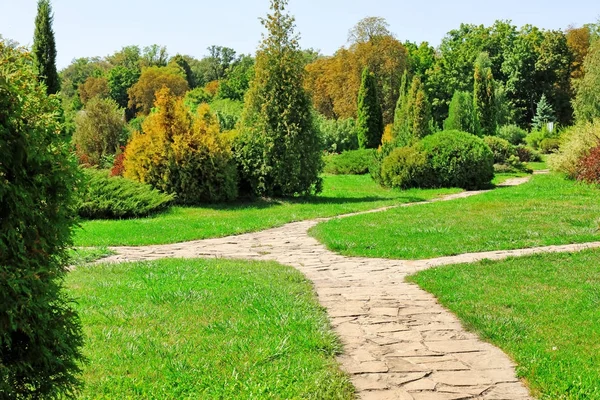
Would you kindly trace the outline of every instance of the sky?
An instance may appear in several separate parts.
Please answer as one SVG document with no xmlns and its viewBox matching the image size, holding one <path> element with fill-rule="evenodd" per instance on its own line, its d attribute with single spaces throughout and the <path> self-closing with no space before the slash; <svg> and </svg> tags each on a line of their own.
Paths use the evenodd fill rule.
<svg viewBox="0 0 600 400">
<path fill-rule="evenodd" d="M 258 19 L 268 12 L 270 0 L 95 0 L 52 0 L 59 69 L 66 68 L 74 58 L 110 55 L 125 46 L 134 44 L 143 47 L 153 44 L 166 45 L 170 55 L 186 54 L 199 58 L 206 56 L 208 46 L 217 45 L 233 48 L 239 54 L 254 54 L 264 30 Z M 388 21 L 390 29 L 400 41 L 428 42 L 436 47 L 448 31 L 457 28 L 463 23 L 491 25 L 496 19 L 510 20 L 517 26 L 530 24 L 547 29 L 564 29 L 571 25 L 579 26 L 597 21 L 600 14 L 600 3 L 596 0 L 558 1 L 554 0 L 434 0 L 290 0 L 288 10 L 296 19 L 296 30 L 301 35 L 301 47 L 317 49 L 327 56 L 346 44 L 348 31 L 360 20 L 367 16 L 383 17 Z M 27 46 L 31 46 L 38 0 L 0 0 L 0 35 Z"/>
</svg>

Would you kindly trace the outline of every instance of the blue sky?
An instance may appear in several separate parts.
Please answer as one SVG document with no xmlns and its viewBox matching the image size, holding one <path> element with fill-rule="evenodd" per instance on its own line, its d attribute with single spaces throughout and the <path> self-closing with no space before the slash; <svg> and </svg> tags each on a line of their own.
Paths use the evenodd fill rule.
<svg viewBox="0 0 600 400">
<path fill-rule="evenodd" d="M 206 48 L 214 44 L 233 48 L 239 53 L 254 53 L 264 30 L 257 19 L 268 12 L 269 0 L 104 0 L 100 1 L 80 0 L 53 0 L 54 22 L 58 54 L 57 66 L 64 69 L 75 57 L 106 56 L 126 45 L 135 44 L 143 46 L 155 43 L 167 46 L 170 54 L 180 53 L 200 57 L 206 54 Z M 497 19 L 512 20 L 515 25 L 531 24 L 548 29 L 563 29 L 572 24 L 577 26 L 597 20 L 600 13 L 600 3 L 596 0 L 557 1 L 553 0 L 509 0 L 488 2 L 484 0 L 417 1 L 391 0 L 290 0 L 289 10 L 296 18 L 297 29 L 301 35 L 301 46 L 320 49 L 323 54 L 332 54 L 340 47 L 346 44 L 347 31 L 365 16 L 378 16 L 386 18 L 392 31 L 400 40 L 427 41 L 437 46 L 446 32 L 459 26 L 461 22 L 490 25 Z M 0 0 L 0 35 L 30 46 L 32 40 L 37 0 Z"/>
</svg>

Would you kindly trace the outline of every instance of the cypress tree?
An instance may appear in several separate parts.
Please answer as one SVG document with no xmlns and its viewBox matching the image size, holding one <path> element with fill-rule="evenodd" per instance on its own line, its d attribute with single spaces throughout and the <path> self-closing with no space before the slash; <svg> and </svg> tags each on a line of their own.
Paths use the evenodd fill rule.
<svg viewBox="0 0 600 400">
<path fill-rule="evenodd" d="M 430 127 L 431 115 L 430 106 L 421 81 L 419 77 L 417 89 L 414 95 L 413 110 L 413 137 L 420 139 L 431 133 L 431 125 Z"/>
<path fill-rule="evenodd" d="M 430 126 L 431 115 L 430 106 L 421 80 L 419 76 L 414 76 L 410 88 L 403 101 L 395 122 L 395 127 L 399 145 L 409 145 L 417 139 L 424 137 L 431 133 L 431 124 Z"/>
<path fill-rule="evenodd" d="M 34 65 L 38 75 L 38 79 L 46 84 L 48 94 L 56 94 L 60 89 L 60 82 L 56 65 L 56 47 L 54 33 L 52 29 L 53 18 L 51 5 L 49 0 L 38 0 L 38 12 L 35 21 L 35 28 L 32 52 L 34 56 Z"/>
<path fill-rule="evenodd" d="M 478 57 L 475 63 L 474 74 L 474 83 L 473 104 L 475 127 L 475 133 L 481 136 L 491 136 L 495 134 L 497 124 L 496 119 L 495 84 L 491 68 L 491 62 L 488 53 L 483 52 Z"/>
<path fill-rule="evenodd" d="M 369 71 L 368 66 L 363 70 L 361 84 L 358 95 L 357 135 L 360 148 L 376 148 L 381 144 L 381 140 L 384 128 L 382 111 L 381 106 L 378 100 L 375 77 Z"/>
<path fill-rule="evenodd" d="M 303 86 L 305 70 L 304 58 L 298 43 L 299 37 L 294 32 L 294 18 L 285 12 L 288 0 L 271 0 L 271 14 L 261 21 L 268 31 L 261 44 L 256 56 L 255 75 L 247 94 L 241 124 L 241 133 L 236 143 L 236 156 L 243 180 L 242 185 L 259 195 L 282 196 L 304 195 L 321 191 L 322 184 L 319 174 L 322 169 L 321 146 L 320 139 L 314 118 L 310 98 Z"/>
<path fill-rule="evenodd" d="M 449 107 L 449 116 L 444 122 L 444 130 L 457 130 L 474 134 L 475 132 L 473 106 L 473 101 L 471 93 L 467 92 L 456 91 L 454 94 Z"/>
<path fill-rule="evenodd" d="M 551 105 L 547 100 L 547 99 L 544 93 L 537 105 L 536 115 L 534 117 L 532 121 L 532 129 L 537 130 L 541 129 L 549 122 L 555 122 L 554 111 Z"/>
<path fill-rule="evenodd" d="M 399 92 L 399 96 L 396 105 L 394 117 L 393 128 L 393 133 L 394 137 L 398 136 L 398 135 L 402 128 L 401 129 L 402 122 L 407 119 L 403 116 L 403 108 L 404 104 L 408 101 L 407 93 L 408 77 L 408 70 L 405 70 L 402 76 L 401 81 Z"/>
</svg>

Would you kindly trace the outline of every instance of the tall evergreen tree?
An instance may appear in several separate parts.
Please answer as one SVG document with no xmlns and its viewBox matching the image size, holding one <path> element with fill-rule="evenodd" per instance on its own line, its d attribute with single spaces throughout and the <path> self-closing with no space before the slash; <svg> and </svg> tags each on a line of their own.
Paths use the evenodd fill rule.
<svg viewBox="0 0 600 400">
<path fill-rule="evenodd" d="M 449 116 L 444 122 L 444 130 L 457 130 L 474 134 L 475 132 L 472 94 L 469 92 L 456 91 L 454 94 L 449 107 Z"/>
<path fill-rule="evenodd" d="M 243 179 L 254 193 L 260 195 L 279 195 L 288 196 L 309 194 L 320 191 L 322 184 L 319 174 L 322 168 L 320 139 L 313 116 L 313 111 L 309 96 L 303 86 L 305 70 L 303 54 L 298 44 L 299 37 L 294 32 L 294 18 L 285 12 L 288 0 L 271 0 L 271 14 L 261 21 L 269 32 L 263 39 L 256 56 L 255 77 L 247 94 L 241 125 L 241 134 L 236 143 L 236 155 Z"/>
<path fill-rule="evenodd" d="M 417 139 L 424 137 L 431 133 L 431 108 L 420 77 L 414 75 L 410 88 L 402 101 L 401 108 L 397 111 L 394 126 L 396 133 L 397 140 L 399 145 L 409 145 Z"/>
<path fill-rule="evenodd" d="M 537 130 L 542 129 L 547 123 L 555 121 L 554 111 L 552 107 L 546 97 L 544 93 L 540 100 L 537 104 L 536 114 L 533 118 L 532 123 L 532 129 Z"/>
<path fill-rule="evenodd" d="M 382 110 L 378 99 L 376 82 L 375 78 L 367 67 L 363 70 L 361 84 L 358 95 L 357 122 L 357 130 L 358 140 L 360 148 L 376 148 L 381 144 L 381 140 L 384 128 Z"/>
<path fill-rule="evenodd" d="M 497 123 L 496 119 L 495 84 L 491 68 L 492 64 L 488 53 L 484 52 L 480 54 L 475 62 L 474 75 L 474 81 L 473 104 L 475 126 L 476 134 L 482 136 L 491 136 L 495 134 Z"/>
<path fill-rule="evenodd" d="M 60 89 L 60 82 L 56 64 L 56 47 L 54 33 L 52 29 L 53 18 L 51 5 L 49 0 L 38 0 L 38 11 L 35 22 L 35 28 L 32 52 L 34 56 L 34 65 L 38 74 L 38 79 L 46 84 L 48 94 L 56 94 Z"/>
<path fill-rule="evenodd" d="M 396 105 L 394 117 L 393 128 L 393 134 L 395 138 L 400 131 L 401 123 L 403 120 L 403 109 L 404 105 L 408 100 L 408 87 L 407 89 L 408 81 L 408 70 L 405 70 L 402 77 L 399 92 L 399 96 Z"/>
</svg>

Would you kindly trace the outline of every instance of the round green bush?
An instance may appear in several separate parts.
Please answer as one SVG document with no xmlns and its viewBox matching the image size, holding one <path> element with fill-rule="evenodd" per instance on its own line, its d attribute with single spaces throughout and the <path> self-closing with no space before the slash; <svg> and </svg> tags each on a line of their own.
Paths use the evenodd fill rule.
<svg viewBox="0 0 600 400">
<path fill-rule="evenodd" d="M 516 156 L 516 150 L 514 146 L 506 140 L 498 137 L 489 136 L 484 137 L 484 142 L 488 145 L 492 152 L 494 157 L 494 163 L 499 164 L 504 164 L 512 156 Z"/>
<path fill-rule="evenodd" d="M 425 155 L 417 150 L 413 147 L 403 147 L 394 149 L 383 161 L 381 167 L 381 180 L 383 185 L 388 187 L 404 189 L 421 186 L 425 187 L 429 185 L 424 180 L 431 175 L 427 173 L 428 169 L 427 161 Z"/>
<path fill-rule="evenodd" d="M 357 175 L 368 174 L 370 165 L 374 162 L 376 149 L 360 149 L 358 150 L 345 151 L 340 154 L 331 154 L 324 156 L 325 165 L 323 172 L 336 175 Z"/>
<path fill-rule="evenodd" d="M 521 128 L 516 125 L 506 125 L 499 127 L 496 135 L 500 138 L 504 139 L 514 145 L 518 145 L 524 143 L 527 133 L 524 129 Z"/>
<path fill-rule="evenodd" d="M 544 154 L 548 154 L 556 152 L 559 149 L 560 145 L 560 140 L 556 138 L 545 138 L 540 142 L 539 147 L 540 151 Z"/>
<path fill-rule="evenodd" d="M 489 185 L 494 176 L 494 160 L 493 153 L 483 140 L 469 133 L 458 131 L 443 131 L 426 137 L 416 145 L 417 150 L 425 154 L 430 173 L 424 180 L 425 185 L 419 185 L 423 187 L 457 187 L 469 190 L 483 188 Z"/>
<path fill-rule="evenodd" d="M 54 96 L 47 97 L 45 86 L 40 84 L 31 58 L 23 52 L 6 45 L 0 41 L 0 399 L 47 399 L 72 397 L 78 387 L 83 338 L 80 321 L 73 307 L 73 303 L 63 289 L 72 231 L 75 221 L 73 194 L 79 184 L 76 161 L 71 152 L 70 145 L 60 138 L 62 130 L 60 100 Z"/>
</svg>

